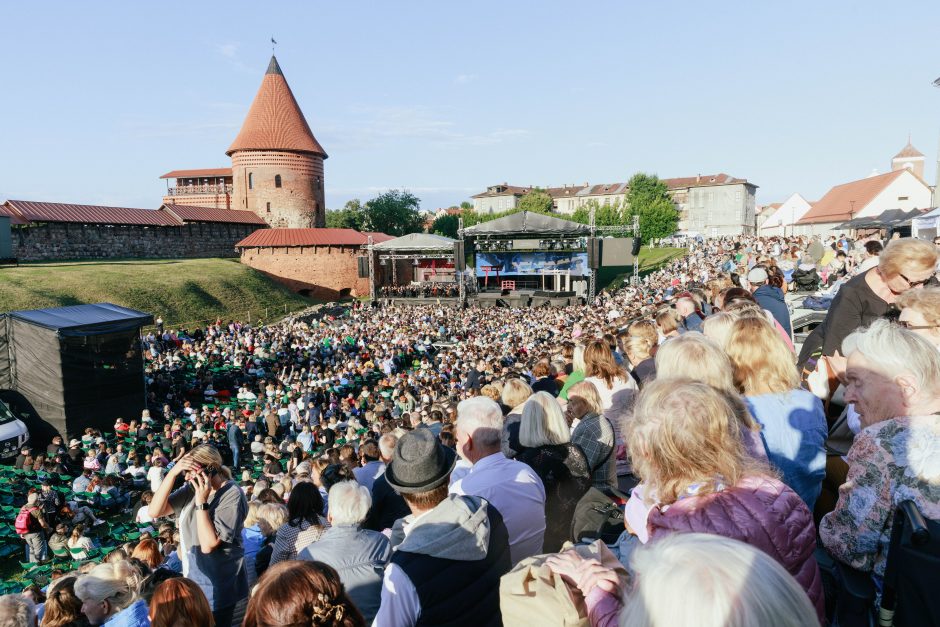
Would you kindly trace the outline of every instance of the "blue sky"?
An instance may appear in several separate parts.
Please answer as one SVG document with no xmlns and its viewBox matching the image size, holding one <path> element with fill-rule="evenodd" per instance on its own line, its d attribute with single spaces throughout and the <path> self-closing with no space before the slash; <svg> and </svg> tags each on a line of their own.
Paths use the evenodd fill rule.
<svg viewBox="0 0 940 627">
<path fill-rule="evenodd" d="M 940 3 L 808 2 L 437 2 L 20 2 L 3 7 L 0 67 L 0 197 L 156 208 L 166 184 L 157 177 L 172 169 L 230 165 L 224 152 L 234 137 L 255 94 L 271 54 L 269 38 L 275 35 L 279 62 L 317 138 L 331 156 L 326 163 L 327 205 L 336 209 L 353 196 L 365 200 L 389 188 L 408 188 L 421 197 L 423 209 L 454 204 L 496 182 L 530 185 L 620 181 L 641 170 L 669 177 L 722 171 L 758 184 L 758 203 L 780 201 L 795 190 L 814 200 L 835 184 L 886 171 L 909 135 L 928 159 L 927 180 L 933 184 L 940 123 L 940 91 L 930 84 L 940 73 L 936 48 Z"/>
</svg>

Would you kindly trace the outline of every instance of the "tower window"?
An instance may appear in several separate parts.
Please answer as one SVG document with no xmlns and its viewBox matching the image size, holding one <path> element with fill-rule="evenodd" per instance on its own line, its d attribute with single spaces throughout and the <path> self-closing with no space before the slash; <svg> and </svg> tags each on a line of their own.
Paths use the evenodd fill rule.
<svg viewBox="0 0 940 627">
<path fill-rule="evenodd" d="M 277 188 L 281 188 L 282 186 L 282 182 L 281 175 L 277 174 L 279 175 L 275 175 L 275 187 Z"/>
<path fill-rule="evenodd" d="M 269 214 L 271 210 L 271 204 L 272 203 L 268 202 L 266 204 L 266 210 Z"/>
<path fill-rule="evenodd" d="M 249 173 L 248 176 L 248 190 L 253 189 L 253 173 Z"/>
</svg>

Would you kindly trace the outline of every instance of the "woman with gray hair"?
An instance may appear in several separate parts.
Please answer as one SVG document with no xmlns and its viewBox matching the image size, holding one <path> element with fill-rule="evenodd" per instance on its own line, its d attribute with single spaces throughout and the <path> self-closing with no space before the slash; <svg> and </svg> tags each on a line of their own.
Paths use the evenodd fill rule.
<svg viewBox="0 0 940 627">
<path fill-rule="evenodd" d="M 526 403 L 523 409 L 519 437 L 524 449 L 516 458 L 531 467 L 542 480 L 546 495 L 546 528 L 543 545 L 543 552 L 554 552 L 560 549 L 564 542 L 571 539 L 571 524 L 577 504 L 591 486 L 591 475 L 587 460 L 581 448 L 571 442 L 570 430 L 557 400 L 547 392 L 541 391 L 535 393 Z"/>
<path fill-rule="evenodd" d="M 847 454 L 848 478 L 841 487 L 835 510 L 824 516 L 819 526 L 819 534 L 823 544 L 835 558 L 855 568 L 883 577 L 895 505 L 901 500 L 913 500 L 925 518 L 940 519 L 940 367 L 940 352 L 925 337 L 880 319 L 868 328 L 849 335 L 841 345 L 847 360 L 845 401 L 855 404 L 862 427 Z"/>
<path fill-rule="evenodd" d="M 310 544 L 298 554 L 297 560 L 322 562 L 336 569 L 352 601 L 364 616 L 367 624 L 371 623 L 379 609 L 384 569 L 391 556 L 391 549 L 387 538 L 382 533 L 360 528 L 372 504 L 370 491 L 354 481 L 342 481 L 330 487 L 329 494 L 330 507 L 328 519 L 331 526 L 317 541 Z"/>
</svg>

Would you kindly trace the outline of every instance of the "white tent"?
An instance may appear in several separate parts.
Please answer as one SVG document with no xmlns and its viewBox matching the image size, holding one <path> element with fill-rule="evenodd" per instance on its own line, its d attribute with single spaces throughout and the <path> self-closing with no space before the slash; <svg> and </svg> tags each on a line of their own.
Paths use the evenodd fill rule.
<svg viewBox="0 0 940 627">
<path fill-rule="evenodd" d="M 940 206 L 912 220 L 911 224 L 912 230 L 912 236 L 924 239 L 932 239 L 937 236 L 940 225 Z"/>
</svg>

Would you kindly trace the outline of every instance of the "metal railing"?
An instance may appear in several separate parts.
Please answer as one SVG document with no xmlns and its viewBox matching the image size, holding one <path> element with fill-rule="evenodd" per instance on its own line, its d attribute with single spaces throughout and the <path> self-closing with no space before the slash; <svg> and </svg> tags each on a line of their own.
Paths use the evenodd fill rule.
<svg viewBox="0 0 940 627">
<path fill-rule="evenodd" d="M 205 194 L 231 194 L 233 191 L 233 185 L 223 184 L 202 184 L 200 185 L 186 185 L 169 187 L 167 191 L 167 196 L 176 196 Z"/>
</svg>

